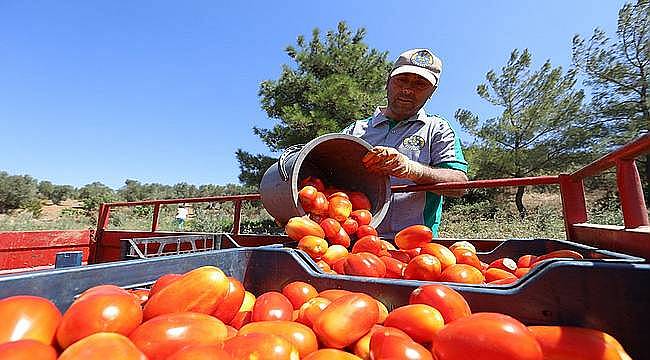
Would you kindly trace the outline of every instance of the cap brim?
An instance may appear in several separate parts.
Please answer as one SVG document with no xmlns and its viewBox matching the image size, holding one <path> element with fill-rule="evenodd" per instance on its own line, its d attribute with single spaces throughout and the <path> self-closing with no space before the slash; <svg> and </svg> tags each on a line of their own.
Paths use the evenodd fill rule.
<svg viewBox="0 0 650 360">
<path fill-rule="evenodd" d="M 438 84 L 438 79 L 431 72 L 424 68 L 412 65 L 402 65 L 393 70 L 390 74 L 390 77 L 400 74 L 407 73 L 411 73 L 419 75 L 427 79 L 434 87 Z"/>
</svg>

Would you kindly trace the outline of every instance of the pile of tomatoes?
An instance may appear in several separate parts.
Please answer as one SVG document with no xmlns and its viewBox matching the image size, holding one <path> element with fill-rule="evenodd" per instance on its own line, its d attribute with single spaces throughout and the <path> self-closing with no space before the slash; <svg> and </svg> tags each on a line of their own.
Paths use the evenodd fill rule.
<svg viewBox="0 0 650 360">
<path fill-rule="evenodd" d="M 393 244 L 380 238 L 376 230 L 370 225 L 372 218 L 371 203 L 365 194 L 353 191 L 346 192 L 336 188 L 326 187 L 320 178 L 310 177 L 303 180 L 297 196 L 307 216 L 290 218 L 285 228 L 287 235 L 298 242 L 298 248 L 306 252 L 325 273 L 360 276 L 476 284 L 505 285 L 516 281 L 545 260 L 553 258 L 582 259 L 582 255 L 572 250 L 557 250 L 541 256 L 523 255 L 516 260 L 503 258 L 487 263 L 480 261 L 473 245 L 467 242 L 457 242 L 449 247 L 433 242 L 433 234 L 429 227 L 422 225 L 409 226 L 396 234 Z"/>
<path fill-rule="evenodd" d="M 331 360 L 342 359 L 431 359 L 444 360 L 467 359 L 629 359 L 620 344 L 608 334 L 592 329 L 551 326 L 526 326 L 512 317 L 496 313 L 472 313 L 461 293 L 441 284 L 433 284 L 414 289 L 408 304 L 390 310 L 378 300 L 366 294 L 338 289 L 318 290 L 308 283 L 296 281 L 255 297 L 237 279 L 226 276 L 218 267 L 206 266 L 181 274 L 169 274 L 158 279 L 150 290 L 125 290 L 113 285 L 96 286 L 82 293 L 62 315 L 49 299 L 33 296 L 14 296 L 0 300 L 0 360 L 102 359 L 126 360 L 281 359 Z"/>
</svg>

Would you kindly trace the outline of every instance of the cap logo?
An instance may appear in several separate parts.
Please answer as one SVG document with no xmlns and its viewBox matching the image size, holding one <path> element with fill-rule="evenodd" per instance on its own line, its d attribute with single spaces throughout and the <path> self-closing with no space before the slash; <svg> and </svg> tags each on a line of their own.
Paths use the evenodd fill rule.
<svg viewBox="0 0 650 360">
<path fill-rule="evenodd" d="M 432 54 L 429 52 L 425 50 L 420 50 L 412 55 L 410 59 L 411 63 L 418 66 L 426 68 L 433 65 L 434 60 Z"/>
<path fill-rule="evenodd" d="M 403 146 L 409 150 L 413 151 L 417 151 L 422 149 L 425 145 L 425 139 L 418 135 L 413 135 L 408 137 L 407 137 L 402 141 Z"/>
</svg>

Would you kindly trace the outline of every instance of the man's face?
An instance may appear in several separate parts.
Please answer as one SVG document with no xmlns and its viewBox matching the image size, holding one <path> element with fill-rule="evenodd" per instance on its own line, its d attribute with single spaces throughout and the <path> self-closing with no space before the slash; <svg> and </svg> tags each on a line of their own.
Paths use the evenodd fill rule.
<svg viewBox="0 0 650 360">
<path fill-rule="evenodd" d="M 395 120 L 404 120 L 414 115 L 423 106 L 434 91 L 434 87 L 430 82 L 420 75 L 409 73 L 402 73 L 389 78 L 387 87 L 388 107 L 388 111 L 387 115 Z"/>
</svg>

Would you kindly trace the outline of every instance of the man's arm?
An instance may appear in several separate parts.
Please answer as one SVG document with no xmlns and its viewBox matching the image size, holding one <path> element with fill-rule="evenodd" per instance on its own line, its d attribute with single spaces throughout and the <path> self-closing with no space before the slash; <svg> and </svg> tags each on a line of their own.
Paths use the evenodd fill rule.
<svg viewBox="0 0 650 360">
<path fill-rule="evenodd" d="M 453 169 L 439 168 L 433 168 L 410 160 L 414 164 L 410 164 L 413 169 L 411 170 L 412 174 L 408 178 L 417 184 L 432 184 L 452 182 L 467 182 L 468 180 L 467 175 L 462 171 Z M 434 191 L 442 195 L 456 197 L 460 197 L 464 195 L 466 189 L 454 189 L 450 190 L 446 190 Z"/>
</svg>

